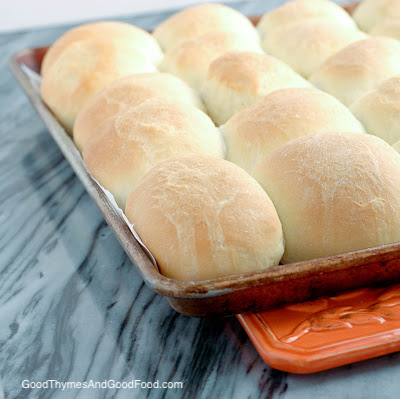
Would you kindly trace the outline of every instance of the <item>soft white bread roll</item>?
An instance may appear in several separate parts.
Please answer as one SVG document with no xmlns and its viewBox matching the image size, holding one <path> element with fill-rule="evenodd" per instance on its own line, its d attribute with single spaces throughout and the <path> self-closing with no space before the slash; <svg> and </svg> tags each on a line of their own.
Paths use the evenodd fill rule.
<svg viewBox="0 0 400 399">
<path fill-rule="evenodd" d="M 351 112 L 363 123 L 368 133 L 379 137 L 391 145 L 400 140 L 400 75 L 384 81 L 377 89 L 367 93 L 356 101 L 350 108 Z"/>
<path fill-rule="evenodd" d="M 286 25 L 282 28 L 277 28 L 264 38 L 262 45 L 263 49 L 268 53 L 284 61 L 301 75 L 307 78 L 330 56 L 339 50 L 352 42 L 366 38 L 365 34 L 351 26 L 341 25 L 334 21 L 320 18 L 312 18 L 302 20 Z"/>
<path fill-rule="evenodd" d="M 304 79 L 283 62 L 272 56 L 268 55 L 249 52 L 229 52 L 214 60 L 210 65 L 205 82 L 201 91 L 203 99 L 210 115 L 216 124 L 220 125 L 224 123 L 233 115 L 235 111 L 242 109 L 254 103 L 271 92 L 282 88 L 293 87 L 310 87 L 311 85 Z"/>
<path fill-rule="evenodd" d="M 232 8 L 219 4 L 204 4 L 185 9 L 173 15 L 161 24 L 154 30 L 153 34 L 165 52 L 182 40 L 200 35 L 216 29 L 235 31 L 250 41 L 257 42 L 259 38 L 256 30 L 248 18 Z"/>
<path fill-rule="evenodd" d="M 287 25 L 297 21 L 315 18 L 323 18 L 344 27 L 356 28 L 356 26 L 349 14 L 340 6 L 331 1 L 325 0 L 295 0 L 286 3 L 283 5 L 265 14 L 261 19 L 257 26 L 257 28 L 262 38 L 267 38 L 275 29 L 284 27 Z"/>
<path fill-rule="evenodd" d="M 222 30 L 214 30 L 201 35 L 181 41 L 167 51 L 160 65 L 160 70 L 172 73 L 181 78 L 195 89 L 200 90 L 205 78 L 210 63 L 215 59 L 225 53 L 232 50 L 245 51 L 263 52 L 259 44 L 255 41 L 250 41 L 245 37 L 232 31 Z"/>
<path fill-rule="evenodd" d="M 62 36 L 48 49 L 42 62 L 41 71 L 42 76 L 46 75 L 49 69 L 64 50 L 70 45 L 75 42 L 85 40 L 92 38 L 99 38 L 103 40 L 119 40 L 128 41 L 130 46 L 135 49 L 135 52 L 157 64 L 161 61 L 163 54 L 156 40 L 147 32 L 137 27 L 126 23 L 110 21 L 91 23 L 79 26 L 68 31 Z"/>
<path fill-rule="evenodd" d="M 73 129 L 73 138 L 76 145 L 81 152 L 90 136 L 98 132 L 97 127 L 108 118 L 116 115 L 128 107 L 137 105 L 148 99 L 155 97 L 161 97 L 174 101 L 179 100 L 179 101 L 196 107 L 204 111 L 205 109 L 198 93 L 176 77 L 167 73 L 148 73 L 144 74 L 137 74 L 131 75 L 117 79 L 98 92 L 83 106 L 76 119 Z"/>
<path fill-rule="evenodd" d="M 281 263 L 287 263 L 329 256 L 400 241 L 400 155 L 384 141 L 372 135 L 353 133 L 327 133 L 303 137 L 287 143 L 274 151 L 258 165 L 253 174 L 266 191 L 275 205 L 282 223 L 285 240 L 285 252 Z"/>
<path fill-rule="evenodd" d="M 223 141 L 220 133 L 208 116 L 197 108 L 181 103 L 176 103 L 160 98 L 152 98 L 134 107 L 129 108 L 114 117 L 109 118 L 98 127 L 99 132 L 88 139 L 83 151 L 83 158 L 86 166 L 92 175 L 99 183 L 113 194 L 118 205 L 124 210 L 126 200 L 131 191 L 135 188 L 139 181 L 152 167 L 165 160 L 191 154 L 201 154 L 223 158 Z"/>
<path fill-rule="evenodd" d="M 354 11 L 353 16 L 354 19 L 360 28 L 361 29 L 366 32 L 370 32 L 370 31 L 374 26 L 388 18 L 400 17 L 400 0 L 363 0 Z"/>
<path fill-rule="evenodd" d="M 319 88 L 333 95 L 348 106 L 368 91 L 376 88 L 382 81 L 400 73 L 400 42 L 394 39 L 385 37 L 371 37 L 350 44 L 330 57 L 314 72 L 310 78 L 310 82 Z"/>
<path fill-rule="evenodd" d="M 135 73 L 152 72 L 156 71 L 154 64 L 139 53 L 131 44 L 129 39 L 107 40 L 100 38 L 90 38 L 85 40 L 77 41 L 69 45 L 57 58 L 52 65 L 46 72 L 42 82 L 41 89 L 42 98 L 68 132 L 72 133 L 74 121 L 80 109 L 94 94 L 117 78 Z"/>
<path fill-rule="evenodd" d="M 284 250 L 282 227 L 275 209 L 268 196 L 254 179 L 239 167 L 227 161 L 201 156 L 192 156 L 167 161 L 155 167 L 144 177 L 128 199 L 125 213 L 144 243 L 155 257 L 161 272 L 165 276 L 179 280 L 205 280 L 255 271 L 278 265 Z"/>
<path fill-rule="evenodd" d="M 381 22 L 377 24 L 371 29 L 370 34 L 374 36 L 384 36 L 391 37 L 395 39 L 400 40 L 400 17 L 396 18 L 392 18 L 386 19 Z"/>
<path fill-rule="evenodd" d="M 225 138 L 227 149 L 226 159 L 235 163 L 250 173 L 271 152 L 287 142 L 306 135 L 336 131 L 364 132 L 364 129 L 360 123 L 343 104 L 328 94 L 314 88 L 289 88 L 273 92 L 258 102 L 247 108 L 237 112 L 227 123 L 220 128 Z"/>
</svg>

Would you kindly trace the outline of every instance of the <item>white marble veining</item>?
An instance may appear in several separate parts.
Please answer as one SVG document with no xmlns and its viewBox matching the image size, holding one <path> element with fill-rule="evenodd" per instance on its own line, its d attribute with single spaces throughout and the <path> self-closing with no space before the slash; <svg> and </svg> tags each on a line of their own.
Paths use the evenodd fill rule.
<svg viewBox="0 0 400 399">
<path fill-rule="evenodd" d="M 68 28 L 64 27 L 0 35 L 0 329 L 0 374 L 6 398 L 98 399 L 107 398 L 283 398 L 288 399 L 397 398 L 400 393 L 400 354 L 395 354 L 308 376 L 292 375 L 270 369 L 259 356 L 236 319 L 200 319 L 185 317 L 172 310 L 165 299 L 147 288 L 108 227 L 94 204 L 65 160 L 8 69 L 7 60 L 11 54 L 23 48 L 40 46 L 50 43 Z M 34 381 L 53 379 L 60 381 L 102 381 L 109 378 L 118 381 L 183 381 L 184 389 L 137 389 L 133 390 L 93 389 L 45 390 L 21 388 L 23 379 Z M 277 5 L 281 1 L 270 1 L 267 5 L 260 1 L 242 4 L 239 9 L 247 14 L 257 14 Z M 144 28 L 152 28 L 168 14 L 124 18 Z M 4 396 L 0 385 L 0 399 Z"/>
</svg>

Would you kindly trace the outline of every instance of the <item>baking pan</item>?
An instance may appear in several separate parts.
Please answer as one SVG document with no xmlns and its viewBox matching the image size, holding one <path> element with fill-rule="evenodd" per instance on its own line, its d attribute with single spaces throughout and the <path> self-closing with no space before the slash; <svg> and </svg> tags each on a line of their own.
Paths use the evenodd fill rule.
<svg viewBox="0 0 400 399">
<path fill-rule="evenodd" d="M 31 80 L 23 69 L 27 67 L 38 73 L 47 47 L 23 49 L 12 56 L 9 62 L 12 71 L 50 132 L 63 154 L 98 207 L 129 257 L 137 268 L 148 286 L 166 297 L 173 308 L 183 314 L 194 316 L 228 315 L 265 310 L 288 303 L 304 301 L 324 295 L 330 295 L 347 290 L 378 284 L 387 284 L 400 281 L 400 243 L 392 244 L 325 258 L 279 266 L 266 270 L 228 277 L 198 282 L 188 282 L 171 279 L 160 274 L 154 266 L 145 252 L 133 236 L 127 225 L 96 182 L 91 178 L 84 165 L 80 154 L 71 139 L 42 101 Z M 260 18 L 254 17 L 251 21 L 255 22 Z"/>
</svg>

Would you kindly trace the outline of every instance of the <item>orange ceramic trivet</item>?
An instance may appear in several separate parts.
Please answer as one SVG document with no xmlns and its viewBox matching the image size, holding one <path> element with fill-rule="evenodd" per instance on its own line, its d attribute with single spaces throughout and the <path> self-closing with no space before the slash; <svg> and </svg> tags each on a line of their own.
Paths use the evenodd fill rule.
<svg viewBox="0 0 400 399">
<path fill-rule="evenodd" d="M 264 361 L 272 367 L 284 371 L 305 374 L 324 370 L 386 354 L 400 350 L 400 284 L 386 288 L 369 288 L 361 289 L 333 297 L 325 297 L 312 301 L 296 304 L 288 305 L 281 308 L 253 314 L 242 314 L 237 316 Z"/>
</svg>

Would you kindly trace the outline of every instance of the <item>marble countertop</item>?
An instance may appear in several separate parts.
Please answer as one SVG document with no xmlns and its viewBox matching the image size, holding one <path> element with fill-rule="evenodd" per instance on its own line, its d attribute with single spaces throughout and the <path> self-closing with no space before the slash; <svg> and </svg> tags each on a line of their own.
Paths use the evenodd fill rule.
<svg viewBox="0 0 400 399">
<path fill-rule="evenodd" d="M 92 201 L 60 152 L 9 70 L 6 62 L 11 54 L 22 49 L 50 44 L 66 30 L 71 26 L 27 31 L 0 35 L 0 347 L 1 379 L 0 398 L 78 398 L 82 399 L 123 398 L 317 398 L 330 399 L 355 398 L 372 399 L 397 398 L 400 393 L 400 354 L 394 354 L 312 375 L 293 375 L 271 369 L 261 359 L 236 319 L 201 319 L 185 317 L 172 310 L 165 299 L 147 288 Z M 56 389 L 22 388 L 23 380 L 34 382 L 50 380 L 75 382 L 112 380 L 122 382 L 134 380 L 183 382 L 183 388 L 81 389 L 76 388 Z M 279 4 L 279 0 L 265 4 L 261 1 L 238 4 L 238 8 L 248 15 L 262 12 Z M 145 28 L 152 28 L 169 14 L 147 15 L 123 19 Z"/>
</svg>

